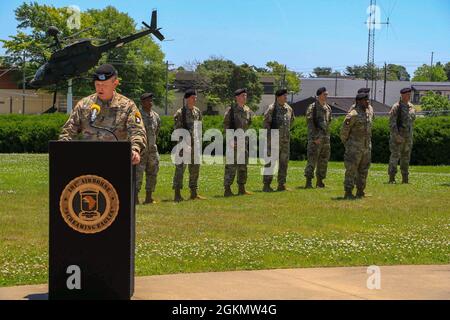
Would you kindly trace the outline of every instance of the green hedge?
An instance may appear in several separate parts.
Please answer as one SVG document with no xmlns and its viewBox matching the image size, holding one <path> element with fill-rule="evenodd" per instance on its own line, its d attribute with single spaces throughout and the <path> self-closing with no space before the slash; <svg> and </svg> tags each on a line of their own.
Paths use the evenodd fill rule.
<svg viewBox="0 0 450 320">
<path fill-rule="evenodd" d="M 67 119 L 67 115 L 61 114 L 53 114 L 51 115 L 25 116 L 17 115 L 0 115 L 0 153 L 40 153 L 47 152 L 47 141 L 57 139 L 60 129 Z M 414 145 L 411 163 L 421 165 L 450 165 L 450 117 L 428 117 L 417 119 L 415 129 Z M 389 140 L 388 119 L 384 117 L 377 117 L 373 126 L 373 150 L 372 154 L 373 162 L 380 163 L 387 163 L 389 158 Z M 307 131 L 304 117 L 298 117 L 292 130 L 291 147 L 291 159 L 302 160 L 306 158 Z M 171 140 L 171 135 L 173 128 L 173 117 L 162 117 L 162 126 L 158 144 L 161 153 L 170 153 L 174 144 Z M 340 141 L 339 134 L 343 119 L 342 117 L 334 120 L 331 129 L 332 161 L 343 161 L 344 147 Z M 212 128 L 222 129 L 222 116 L 204 116 L 203 131 Z M 262 117 L 256 117 L 252 126 L 255 130 L 261 128 Z"/>
</svg>

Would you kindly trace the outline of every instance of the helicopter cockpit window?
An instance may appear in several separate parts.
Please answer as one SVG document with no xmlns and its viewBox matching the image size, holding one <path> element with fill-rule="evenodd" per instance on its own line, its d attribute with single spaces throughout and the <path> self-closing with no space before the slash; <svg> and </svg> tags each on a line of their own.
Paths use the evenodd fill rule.
<svg viewBox="0 0 450 320">
<path fill-rule="evenodd" d="M 37 71 L 35 75 L 35 80 L 43 80 L 46 65 L 44 65 L 40 67 Z"/>
</svg>

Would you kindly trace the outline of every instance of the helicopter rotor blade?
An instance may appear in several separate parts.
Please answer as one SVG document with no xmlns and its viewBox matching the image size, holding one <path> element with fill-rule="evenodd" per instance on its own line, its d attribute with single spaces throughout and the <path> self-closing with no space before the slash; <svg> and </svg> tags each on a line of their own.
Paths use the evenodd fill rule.
<svg viewBox="0 0 450 320">
<path fill-rule="evenodd" d="M 74 38 L 81 34 L 85 32 L 93 29 L 93 27 L 89 27 L 89 28 L 84 29 L 76 33 L 64 38 L 63 40 L 70 39 Z"/>
</svg>

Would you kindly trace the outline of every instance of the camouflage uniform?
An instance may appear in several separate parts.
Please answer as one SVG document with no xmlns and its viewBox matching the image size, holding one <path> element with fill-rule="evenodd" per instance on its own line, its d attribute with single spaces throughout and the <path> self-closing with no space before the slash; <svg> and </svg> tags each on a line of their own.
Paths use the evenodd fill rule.
<svg viewBox="0 0 450 320">
<path fill-rule="evenodd" d="M 290 155 L 290 130 L 293 126 L 295 117 L 292 108 L 287 103 L 282 106 L 275 102 L 275 103 L 269 106 L 264 115 L 264 129 L 279 129 L 279 159 L 278 182 L 279 185 L 286 185 L 288 164 Z M 273 175 L 264 175 L 262 183 L 270 185 L 273 179 Z M 270 148 L 271 144 L 270 137 L 270 131 L 268 131 L 268 151 L 270 154 Z M 275 111 L 275 120 L 273 117 Z M 267 167 L 271 165 L 268 163 Z"/>
<path fill-rule="evenodd" d="M 346 191 L 352 191 L 356 182 L 356 184 L 359 194 L 363 193 L 366 186 L 366 181 L 371 162 L 371 139 L 372 131 L 373 111 L 369 108 L 365 109 L 365 107 L 358 105 L 348 113 L 344 121 L 340 136 L 345 148 L 344 162 L 346 167 L 344 186 Z"/>
<path fill-rule="evenodd" d="M 394 104 L 390 111 L 390 150 L 391 154 L 389 164 L 388 175 L 395 177 L 397 170 L 397 165 L 400 160 L 400 167 L 402 176 L 407 178 L 409 171 L 409 165 L 413 143 L 413 130 L 414 122 L 416 117 L 414 105 L 408 101 L 407 105 L 400 101 L 400 102 Z M 396 141 L 399 137 L 403 138 L 403 142 L 400 143 Z"/>
<path fill-rule="evenodd" d="M 173 180 L 173 190 L 179 190 L 183 189 L 183 177 L 187 165 L 189 172 L 189 188 L 192 190 L 198 190 L 198 181 L 200 168 L 200 164 L 194 164 L 194 148 L 191 148 L 191 160 L 190 164 L 182 164 L 176 165 L 175 173 Z M 202 121 L 202 115 L 200 110 L 195 106 L 192 111 L 187 107 L 182 108 L 178 109 L 174 116 L 175 129 L 179 129 L 183 128 L 189 131 L 191 135 L 191 143 L 193 143 L 195 139 L 202 138 L 200 137 L 194 137 L 194 121 Z M 183 109 L 185 110 L 185 120 L 184 122 Z"/>
<path fill-rule="evenodd" d="M 145 152 L 141 157 L 141 161 L 137 169 L 137 193 L 139 193 L 141 189 L 144 172 L 146 173 L 146 192 L 154 192 L 157 181 L 157 176 L 159 169 L 159 155 L 157 145 L 156 143 L 160 128 L 161 122 L 159 115 L 155 111 L 151 110 L 149 114 L 146 110 L 141 110 L 142 118 L 147 134 L 147 146 Z"/>
<path fill-rule="evenodd" d="M 146 148 L 146 133 L 141 114 L 133 101 L 115 92 L 111 101 L 103 102 L 94 94 L 79 101 L 73 110 L 68 120 L 63 127 L 58 140 L 64 141 L 77 140 L 104 141 L 115 141 L 115 137 L 107 131 L 95 128 L 90 125 L 91 107 L 93 104 L 97 104 L 102 108 L 93 125 L 113 131 L 120 141 L 130 141 L 132 146 L 132 150 L 142 154 Z"/>
<path fill-rule="evenodd" d="M 253 113 L 249 107 L 245 105 L 242 108 L 237 105 L 235 105 L 227 108 L 224 115 L 224 129 L 234 129 L 232 130 L 243 129 L 244 133 L 250 126 L 253 118 Z M 230 187 L 233 183 L 237 172 L 237 181 L 238 185 L 245 185 L 247 181 L 247 167 L 249 155 L 249 146 L 246 140 L 245 155 L 245 160 L 246 164 L 237 164 L 237 146 L 234 147 L 234 164 L 225 164 L 224 185 L 226 187 Z M 235 119 L 232 122 L 232 116 Z"/>
<path fill-rule="evenodd" d="M 326 179 L 328 162 L 330 158 L 331 147 L 330 144 L 330 125 L 332 118 L 331 108 L 327 103 L 323 106 L 317 101 L 308 107 L 306 115 L 308 132 L 307 159 L 307 163 L 304 174 L 306 178 L 313 179 L 316 166 L 317 166 L 316 174 L 318 179 Z M 320 143 L 316 145 L 315 141 L 320 138 Z"/>
</svg>

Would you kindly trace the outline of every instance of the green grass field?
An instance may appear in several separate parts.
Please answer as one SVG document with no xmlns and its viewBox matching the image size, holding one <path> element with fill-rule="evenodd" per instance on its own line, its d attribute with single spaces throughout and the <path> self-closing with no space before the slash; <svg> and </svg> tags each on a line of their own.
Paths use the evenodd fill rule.
<svg viewBox="0 0 450 320">
<path fill-rule="evenodd" d="M 450 167 L 411 167 L 410 185 L 387 185 L 387 165 L 374 164 L 370 170 L 367 192 L 372 197 L 350 201 L 343 200 L 343 163 L 330 163 L 326 190 L 305 190 L 299 187 L 304 185 L 303 172 L 305 162 L 290 162 L 288 185 L 295 191 L 267 194 L 260 192 L 262 186 L 259 166 L 250 166 L 248 190 L 255 191 L 254 196 L 226 199 L 222 197 L 223 169 L 222 165 L 202 166 L 199 191 L 209 199 L 205 201 L 188 201 L 178 204 L 172 202 L 171 184 L 174 168 L 168 156 L 163 156 L 156 197 L 160 203 L 149 206 L 137 206 L 137 221 L 136 270 L 138 275 L 146 275 L 191 272 L 299 267 L 410 264 L 449 264 L 450 224 Z M 47 282 L 48 238 L 48 155 L 0 155 L 0 286 Z"/>
</svg>

